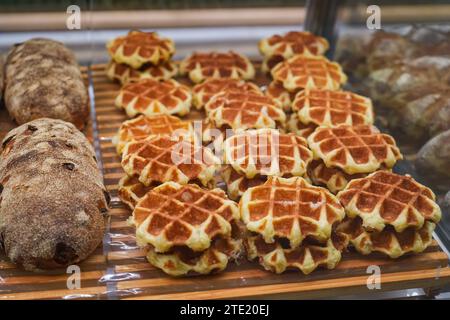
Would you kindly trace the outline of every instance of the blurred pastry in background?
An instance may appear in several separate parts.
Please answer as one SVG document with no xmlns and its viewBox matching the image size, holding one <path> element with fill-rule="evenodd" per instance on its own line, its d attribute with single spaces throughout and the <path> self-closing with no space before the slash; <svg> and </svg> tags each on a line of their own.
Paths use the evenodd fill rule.
<svg viewBox="0 0 450 320">
<path fill-rule="evenodd" d="M 439 134 L 433 138 L 428 141 L 420 150 L 417 157 L 416 162 L 416 166 L 419 171 L 424 173 L 424 176 L 438 175 L 442 175 L 450 177 L 450 129 Z"/>
</svg>

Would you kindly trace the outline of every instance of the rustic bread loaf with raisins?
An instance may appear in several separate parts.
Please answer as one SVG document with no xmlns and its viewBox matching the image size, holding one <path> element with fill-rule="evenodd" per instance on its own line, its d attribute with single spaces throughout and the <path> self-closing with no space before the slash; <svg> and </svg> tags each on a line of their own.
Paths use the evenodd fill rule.
<svg viewBox="0 0 450 320">
<path fill-rule="evenodd" d="M 14 46 L 7 56 L 5 64 L 5 82 L 4 99 L 6 107 L 10 115 L 19 125 L 32 120 L 45 117 L 59 119 L 73 123 L 80 129 L 84 126 L 89 114 L 88 95 L 80 70 L 73 53 L 61 43 L 52 40 L 36 38 Z"/>
<path fill-rule="evenodd" d="M 0 245 L 12 262 L 22 265 L 24 269 L 33 271 L 63 267 L 83 260 L 101 243 L 104 232 L 104 216 L 108 211 L 109 196 L 103 184 L 102 177 L 98 169 L 94 151 L 87 139 L 73 124 L 56 119 L 42 118 L 22 125 L 10 131 L 3 140 L 0 152 Z"/>
</svg>

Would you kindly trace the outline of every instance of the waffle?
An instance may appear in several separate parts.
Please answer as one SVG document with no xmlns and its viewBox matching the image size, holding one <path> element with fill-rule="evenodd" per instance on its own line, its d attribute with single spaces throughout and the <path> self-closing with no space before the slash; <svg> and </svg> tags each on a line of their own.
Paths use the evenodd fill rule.
<svg viewBox="0 0 450 320">
<path fill-rule="evenodd" d="M 122 87 L 115 101 L 116 106 L 125 110 L 128 116 L 132 118 L 139 114 L 143 114 L 149 116 L 156 114 L 177 114 L 181 116 L 189 112 L 192 99 L 190 89 L 174 80 L 169 80 L 159 81 L 151 79 L 145 79 L 135 83 L 129 83 Z"/>
<path fill-rule="evenodd" d="M 154 65 L 158 65 L 169 60 L 174 52 L 175 48 L 173 41 L 167 38 L 160 38 L 157 33 L 153 32 L 131 31 L 125 36 L 119 37 L 107 43 L 107 48 L 109 53 L 114 61 L 118 63 L 123 63 L 128 65 L 135 69 L 139 68 L 145 64 L 150 63 Z"/>
<path fill-rule="evenodd" d="M 138 176 L 140 182 L 147 186 L 154 182 L 162 182 L 173 181 L 182 184 L 186 184 L 192 181 L 198 181 L 205 186 L 210 186 L 213 181 L 216 170 L 220 164 L 220 162 L 209 149 L 198 145 L 188 140 L 178 140 L 165 136 L 152 136 L 143 140 L 130 142 L 124 147 L 121 164 L 124 170 L 129 176 Z"/>
<path fill-rule="evenodd" d="M 255 75 L 255 71 L 251 62 L 244 56 L 231 51 L 224 53 L 215 52 L 199 53 L 194 53 L 181 62 L 180 71 L 182 75 L 188 75 L 191 80 L 195 83 L 201 82 L 208 78 L 227 78 L 247 80 L 253 79 Z"/>
<path fill-rule="evenodd" d="M 163 64 L 159 65 L 147 65 L 139 69 L 135 69 L 125 64 L 117 63 L 112 60 L 108 65 L 106 69 L 106 73 L 109 79 L 119 81 L 123 85 L 129 82 L 137 82 L 143 79 L 166 80 L 170 79 L 177 75 L 178 69 L 175 63 L 171 62 L 167 62 Z"/>
<path fill-rule="evenodd" d="M 295 98 L 296 92 L 290 92 L 286 90 L 280 82 L 272 81 L 267 88 L 266 93 L 267 96 L 271 98 L 280 106 L 286 111 L 290 110 L 293 102 Z"/>
<path fill-rule="evenodd" d="M 148 251 L 147 258 L 152 265 L 162 270 L 166 273 L 172 276 L 183 276 L 190 273 L 201 274 L 205 274 L 216 273 L 224 270 L 227 266 L 230 259 L 236 259 L 242 254 L 242 240 L 236 240 L 228 238 L 224 239 L 220 238 L 214 241 L 209 248 L 199 253 L 192 252 L 191 250 L 174 250 L 174 252 L 168 253 L 158 253 L 152 248 Z"/>
<path fill-rule="evenodd" d="M 235 92 L 250 91 L 255 93 L 262 94 L 261 89 L 256 85 L 250 82 L 246 82 L 242 80 L 225 78 L 212 78 L 208 79 L 202 83 L 195 85 L 192 90 L 193 96 L 193 105 L 198 109 L 203 108 L 206 104 L 214 95 L 223 91 L 231 91 Z"/>
<path fill-rule="evenodd" d="M 360 178 L 366 176 L 366 174 L 358 174 L 350 175 L 337 168 L 329 168 L 320 160 L 314 160 L 308 165 L 307 172 L 308 176 L 315 185 L 325 186 L 330 191 L 335 194 L 340 191 L 343 190 L 350 180 Z"/>
<path fill-rule="evenodd" d="M 307 125 L 306 125 L 300 121 L 297 114 L 293 113 L 290 117 L 285 126 L 287 131 L 290 132 L 294 133 L 306 139 L 312 134 L 317 127 L 317 126 L 311 123 Z"/>
<path fill-rule="evenodd" d="M 363 227 L 361 219 L 358 217 L 353 219 L 348 218 L 338 225 L 337 230 L 348 235 L 352 246 L 361 254 L 367 255 L 373 252 L 380 252 L 392 258 L 397 258 L 408 253 L 419 253 L 424 251 L 432 242 L 432 234 L 435 228 L 435 224 L 427 220 L 420 229 L 408 228 L 399 233 L 391 228 L 386 228 L 379 232 L 368 232 Z"/>
<path fill-rule="evenodd" d="M 212 241 L 218 237 L 229 238 L 232 232 L 232 224 L 239 220 L 239 212 L 236 203 L 227 198 L 225 192 L 219 189 L 207 190 L 193 184 L 183 185 L 173 182 L 167 182 L 149 191 L 136 205 L 131 221 L 136 227 L 136 239 L 140 246 L 151 245 L 157 254 L 167 252 L 174 248 L 188 248 L 196 252 L 200 252 L 210 248 Z"/>
<path fill-rule="evenodd" d="M 130 177 L 126 175 L 120 179 L 118 185 L 118 195 L 121 201 L 127 205 L 133 211 L 136 204 L 147 192 L 151 190 L 151 186 L 146 187 L 140 182 L 137 177 Z"/>
<path fill-rule="evenodd" d="M 264 128 L 275 128 L 277 123 L 284 123 L 286 118 L 285 114 L 281 108 L 270 98 L 258 93 L 250 92 L 230 92 L 218 93 L 204 106 L 209 120 L 218 128 L 223 126 L 235 129 Z"/>
<path fill-rule="evenodd" d="M 296 55 L 289 59 L 276 65 L 272 70 L 271 73 L 274 80 L 283 83 L 284 88 L 291 92 L 303 89 L 315 88 L 324 89 L 336 90 L 348 80 L 338 63 L 332 62 L 321 56 L 314 56 Z"/>
<path fill-rule="evenodd" d="M 263 58 L 263 61 L 261 65 L 261 69 L 262 73 L 266 74 L 270 74 L 271 71 L 276 65 L 285 60 L 282 56 L 276 55 L 275 56 L 267 57 Z"/>
<path fill-rule="evenodd" d="M 265 176 L 257 176 L 251 179 L 248 178 L 244 175 L 240 174 L 234 170 L 232 166 L 226 164 L 221 171 L 222 178 L 226 185 L 227 193 L 230 199 L 234 200 L 238 200 L 247 189 L 253 187 L 263 184 L 267 179 Z"/>
<path fill-rule="evenodd" d="M 170 115 L 158 114 L 160 115 L 146 116 L 142 115 L 130 120 L 123 122 L 120 127 L 117 134 L 113 138 L 112 142 L 116 147 L 118 153 L 121 154 L 126 144 L 127 143 L 134 140 L 137 141 L 147 138 L 153 135 L 166 135 L 170 137 L 174 137 L 181 136 L 190 139 L 192 138 L 194 133 L 191 123 Z"/>
<path fill-rule="evenodd" d="M 335 128 L 319 127 L 308 138 L 308 143 L 310 148 L 313 152 L 315 159 L 321 159 L 328 168 L 335 167 L 341 169 L 347 174 L 364 173 L 370 173 L 378 169 L 383 166 L 388 169 L 392 168 L 398 159 L 402 159 L 402 155 L 397 147 L 393 138 L 389 135 L 381 133 L 376 127 L 369 125 L 361 125 L 357 126 L 340 126 Z"/>
<path fill-rule="evenodd" d="M 381 231 L 388 225 L 394 227 L 397 232 L 401 232 L 410 227 L 418 229 L 423 226 L 425 221 L 431 221 L 437 223 L 441 217 L 441 211 L 435 200 L 435 195 L 430 189 L 420 184 L 409 176 L 403 176 L 387 171 L 378 171 L 364 178 L 352 180 L 345 189 L 339 192 L 337 196 L 344 207 L 349 218 L 361 217 L 364 229 L 369 230 Z"/>
<path fill-rule="evenodd" d="M 301 176 L 305 174 L 307 165 L 312 159 L 312 153 L 307 147 L 306 140 L 294 134 L 280 134 L 278 130 L 272 129 L 260 129 L 240 132 L 224 141 L 224 158 L 226 163 L 231 165 L 235 171 L 251 179 L 257 175 L 278 176 Z"/>
<path fill-rule="evenodd" d="M 325 244 L 313 243 L 305 243 L 296 248 L 283 248 L 280 242 L 268 243 L 264 241 L 263 237 L 254 235 L 247 238 L 244 242 L 247 250 L 247 254 L 249 261 L 258 258 L 259 262 L 266 270 L 274 272 L 278 274 L 282 273 L 288 269 L 298 269 L 305 274 L 309 274 L 317 268 L 322 266 L 328 269 L 334 269 L 341 259 L 341 252 L 346 248 L 349 238 L 342 234 L 333 233 L 331 237 L 327 240 Z"/>
<path fill-rule="evenodd" d="M 328 41 L 324 38 L 308 32 L 291 31 L 283 35 L 274 35 L 268 38 L 262 39 L 259 43 L 259 51 L 266 57 L 270 57 L 277 56 L 286 59 L 298 54 L 301 54 L 309 56 L 320 55 L 324 54 L 329 47 Z"/>
<path fill-rule="evenodd" d="M 323 89 L 305 89 L 297 94 L 292 105 L 293 111 L 297 113 L 300 121 L 305 124 L 312 123 L 319 126 L 335 127 L 342 124 L 349 125 L 372 124 L 374 120 L 373 117 L 372 103 L 370 99 L 347 91 L 335 91 Z"/>
<path fill-rule="evenodd" d="M 269 177 L 266 183 L 260 186 L 249 188 L 242 196 L 239 204 L 241 217 L 248 230 L 260 234 L 266 243 L 271 243 L 275 242 L 275 237 L 288 240 L 292 249 L 298 248 L 306 237 L 323 242 L 330 238 L 333 224 L 344 219 L 345 213 L 337 198 L 324 188 L 312 186 L 301 177 L 293 177 L 288 179 L 277 177 Z"/>
</svg>

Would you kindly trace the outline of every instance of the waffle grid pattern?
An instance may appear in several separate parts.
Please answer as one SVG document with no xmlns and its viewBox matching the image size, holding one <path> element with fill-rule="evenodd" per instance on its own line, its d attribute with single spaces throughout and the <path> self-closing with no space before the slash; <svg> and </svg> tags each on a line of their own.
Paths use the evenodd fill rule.
<svg viewBox="0 0 450 320">
<path fill-rule="evenodd" d="M 235 171 L 246 176 L 248 178 L 252 178 L 257 175 L 274 176 L 282 176 L 286 175 L 301 176 L 305 174 L 307 165 L 312 159 L 312 153 L 307 147 L 306 140 L 293 134 L 280 134 L 277 130 L 271 129 L 248 130 L 237 134 L 227 139 L 224 144 L 225 162 L 231 165 Z"/>
<path fill-rule="evenodd" d="M 219 236 L 226 237 L 231 237 L 231 222 L 239 220 L 239 213 L 236 203 L 227 199 L 225 194 L 221 189 L 206 190 L 192 184 L 183 186 L 173 182 L 168 182 L 155 188 L 146 194 L 138 203 L 133 213 L 133 222 L 136 227 L 136 237 L 139 245 L 151 244 L 156 252 L 166 252 L 175 247 L 188 247 L 194 251 L 199 252 L 209 248 L 213 239 Z"/>
<path fill-rule="evenodd" d="M 312 186 L 302 178 L 296 177 L 287 179 L 276 177 L 270 177 L 265 184 L 247 190 L 243 195 L 240 201 L 241 217 L 249 231 L 261 234 L 267 243 L 274 243 L 275 237 L 288 239 L 291 248 L 298 248 L 306 237 L 313 238 L 323 242 L 330 238 L 333 224 L 343 219 L 345 215 L 344 210 L 335 196 L 326 189 Z"/>
<path fill-rule="evenodd" d="M 347 81 L 347 77 L 343 72 L 339 64 L 330 61 L 324 57 L 320 56 L 314 56 L 310 57 L 302 55 L 296 55 L 289 59 L 276 65 L 272 70 L 271 73 L 274 80 L 283 83 L 284 88 L 291 92 L 302 89 L 315 88 L 335 90 L 339 89 L 341 85 Z"/>
<path fill-rule="evenodd" d="M 174 140 L 164 136 L 154 136 L 144 140 L 131 142 L 126 145 L 122 157 L 122 166 L 125 172 L 130 176 L 138 176 L 140 182 L 147 186 L 154 182 L 165 182 L 172 181 L 186 185 L 189 181 L 197 180 L 207 187 L 213 181 L 215 173 L 219 166 L 220 162 L 209 149 L 186 140 Z"/>
<path fill-rule="evenodd" d="M 223 92 L 216 95 L 206 104 L 205 109 L 209 120 L 218 128 L 225 126 L 235 129 L 268 128 L 275 128 L 277 123 L 285 123 L 286 116 L 282 109 L 271 99 L 263 95 L 251 92 Z"/>
<path fill-rule="evenodd" d="M 237 53 L 231 51 L 226 53 L 213 52 L 203 53 L 194 53 L 181 62 L 180 68 L 180 72 L 183 76 L 187 74 L 194 83 L 199 83 L 209 78 L 227 78 L 247 80 L 253 79 L 255 75 L 255 69 L 249 59 Z"/>
<path fill-rule="evenodd" d="M 348 174 L 363 173 L 369 173 L 378 169 L 383 165 L 388 169 L 392 168 L 398 159 L 402 159 L 402 156 L 392 137 L 386 134 L 380 133 L 376 127 L 368 125 L 360 125 L 358 126 L 340 126 L 335 128 L 319 127 L 308 138 L 309 147 L 313 151 L 315 159 L 322 159 L 327 167 L 336 167 L 341 169 Z"/>
<path fill-rule="evenodd" d="M 335 127 L 339 125 L 350 125 L 373 124 L 373 113 L 371 99 L 346 91 L 338 91 L 314 89 L 307 89 L 298 93 L 292 106 L 293 111 L 297 112 L 300 121 L 306 124 L 313 123 L 318 126 Z"/>
<path fill-rule="evenodd" d="M 145 79 L 135 83 L 130 83 L 121 88 L 115 102 L 116 106 L 125 110 L 128 116 L 132 118 L 139 114 L 143 114 L 149 116 L 156 114 L 177 114 L 181 116 L 189 113 L 192 97 L 189 88 L 181 84 L 174 80 L 157 81 L 152 79 Z"/>
</svg>

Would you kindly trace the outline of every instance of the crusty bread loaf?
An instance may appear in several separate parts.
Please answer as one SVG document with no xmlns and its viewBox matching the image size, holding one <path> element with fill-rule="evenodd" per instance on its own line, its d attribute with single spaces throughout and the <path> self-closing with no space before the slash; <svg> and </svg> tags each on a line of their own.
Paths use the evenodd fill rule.
<svg viewBox="0 0 450 320">
<path fill-rule="evenodd" d="M 60 120 L 42 118 L 23 125 L 10 131 L 3 140 L 0 155 L 0 244 L 12 262 L 22 265 L 26 270 L 35 270 L 61 267 L 76 263 L 86 258 L 102 241 L 104 230 L 104 215 L 108 209 L 109 196 L 103 184 L 101 175 L 97 167 L 95 155 L 92 147 L 82 133 L 71 124 Z"/>
<path fill-rule="evenodd" d="M 2 54 L 0 54 L 0 107 L 3 103 L 3 99 L 4 81 L 4 59 Z"/>
<path fill-rule="evenodd" d="M 84 84 L 80 70 L 73 53 L 61 43 L 46 39 L 32 39 L 15 46 L 11 49 L 6 59 L 5 70 L 5 85 L 4 98 L 6 107 L 10 115 L 17 123 L 22 124 L 32 120 L 45 117 L 65 120 L 74 124 L 80 129 L 84 126 L 89 114 L 87 89 Z"/>
</svg>

